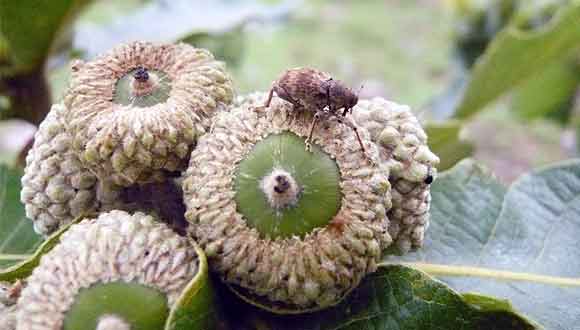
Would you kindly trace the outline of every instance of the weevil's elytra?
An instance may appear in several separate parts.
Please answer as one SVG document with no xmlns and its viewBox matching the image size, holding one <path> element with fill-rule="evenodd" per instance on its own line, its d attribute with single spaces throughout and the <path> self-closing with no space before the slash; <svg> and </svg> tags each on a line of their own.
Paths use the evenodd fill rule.
<svg viewBox="0 0 580 330">
<path fill-rule="evenodd" d="M 344 118 L 358 102 L 358 95 L 340 81 L 334 79 L 327 73 L 311 68 L 298 68 L 287 70 L 278 80 L 274 82 L 270 91 L 264 107 L 269 108 L 274 92 L 279 97 L 293 105 L 295 112 L 309 111 L 315 113 L 311 125 L 309 135 L 306 141 L 306 148 L 310 150 L 310 142 L 318 121 L 334 117 L 341 123 L 353 129 L 355 133 L 362 151 L 365 152 L 365 148 L 359 135 L 357 126 L 352 122 Z"/>
</svg>

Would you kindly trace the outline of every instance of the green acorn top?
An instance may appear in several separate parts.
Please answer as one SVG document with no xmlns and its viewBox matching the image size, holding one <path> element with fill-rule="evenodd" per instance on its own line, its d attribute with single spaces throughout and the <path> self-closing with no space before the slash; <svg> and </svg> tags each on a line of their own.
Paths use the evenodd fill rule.
<svg viewBox="0 0 580 330">
<path fill-rule="evenodd" d="M 227 113 L 219 113 L 211 132 L 201 137 L 191 157 L 190 165 L 184 177 L 184 201 L 187 207 L 186 217 L 193 235 L 206 251 L 212 268 L 239 293 L 252 302 L 263 305 L 275 312 L 298 312 L 323 308 L 335 304 L 357 285 L 365 275 L 375 270 L 383 249 L 392 242 L 387 232 L 388 222 L 386 215 L 390 200 L 387 168 L 374 166 L 379 162 L 378 150 L 364 131 L 360 133 L 368 153 L 362 153 L 353 130 L 332 119 L 320 124 L 321 129 L 314 134 L 312 151 L 307 151 L 304 144 L 313 118 L 309 112 L 298 114 L 292 111 L 292 106 L 278 98 L 274 99 L 270 107 L 264 108 L 265 95 L 260 93 L 251 96 Z"/>
<path fill-rule="evenodd" d="M 61 329 L 65 330 L 90 329 L 106 330 L 111 329 L 163 329 L 171 306 L 175 303 L 184 288 L 198 271 L 198 255 L 188 239 L 175 234 L 172 230 L 152 217 L 141 213 L 129 214 L 122 211 L 112 211 L 101 215 L 96 219 L 88 219 L 72 226 L 63 235 L 55 248 L 42 257 L 39 265 L 28 279 L 18 301 L 17 330 Z"/>
<path fill-rule="evenodd" d="M 100 177 L 110 177 L 116 184 L 125 186 L 163 180 L 168 174 L 184 169 L 191 149 L 199 135 L 209 128 L 212 115 L 231 102 L 233 97 L 232 83 L 223 63 L 215 60 L 210 52 L 184 44 L 157 45 L 141 42 L 136 42 L 117 47 L 105 55 L 93 61 L 85 63 L 78 61 L 72 65 L 71 86 L 64 100 L 69 111 L 66 116 L 67 128 L 73 138 L 73 146 L 82 162 Z"/>
</svg>

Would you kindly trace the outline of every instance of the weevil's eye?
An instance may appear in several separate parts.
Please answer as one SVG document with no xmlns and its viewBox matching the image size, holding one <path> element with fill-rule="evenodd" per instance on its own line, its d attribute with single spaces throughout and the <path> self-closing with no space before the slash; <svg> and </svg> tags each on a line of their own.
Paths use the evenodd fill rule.
<svg viewBox="0 0 580 330">
<path fill-rule="evenodd" d="M 434 179 L 432 175 L 428 175 L 424 180 L 424 183 L 429 185 L 430 184 L 432 183 Z"/>
</svg>

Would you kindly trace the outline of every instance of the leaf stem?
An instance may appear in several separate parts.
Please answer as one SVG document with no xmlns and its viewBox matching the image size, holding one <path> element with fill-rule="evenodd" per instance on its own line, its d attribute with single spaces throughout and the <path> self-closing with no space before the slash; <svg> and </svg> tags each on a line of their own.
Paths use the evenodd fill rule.
<svg viewBox="0 0 580 330">
<path fill-rule="evenodd" d="M 29 254 L 0 254 L 0 260 L 2 261 L 7 260 L 12 261 L 12 260 L 16 261 L 25 260 L 31 257 L 33 255 Z"/>
<path fill-rule="evenodd" d="M 414 268 L 435 276 L 453 276 L 457 277 L 466 276 L 483 277 L 506 281 L 523 281 L 562 286 L 580 286 L 580 278 L 572 278 L 552 276 L 520 272 L 515 272 L 493 269 L 469 266 L 449 265 L 435 264 L 416 262 L 410 262 L 408 263 L 403 263 L 403 265 Z"/>
</svg>

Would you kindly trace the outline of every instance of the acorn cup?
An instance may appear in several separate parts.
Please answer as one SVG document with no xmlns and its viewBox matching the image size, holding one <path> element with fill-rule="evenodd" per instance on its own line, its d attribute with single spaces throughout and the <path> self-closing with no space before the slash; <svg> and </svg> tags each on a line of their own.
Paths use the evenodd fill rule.
<svg viewBox="0 0 580 330">
<path fill-rule="evenodd" d="M 175 228 L 182 227 L 184 208 L 181 201 L 182 195 L 180 186 L 169 180 L 163 182 L 123 187 L 114 184 L 107 178 L 99 178 L 83 165 L 72 148 L 72 138 L 65 129 L 63 116 L 67 110 L 62 104 L 55 104 L 35 134 L 34 144 L 26 158 L 26 166 L 22 180 L 21 201 L 25 206 L 26 216 L 33 221 L 34 230 L 41 235 L 48 236 L 80 215 L 96 212 L 104 212 L 116 209 L 131 211 L 140 211 L 155 212 L 173 224 Z"/>
<path fill-rule="evenodd" d="M 46 236 L 81 214 L 88 212 L 104 212 L 112 209 L 154 211 L 183 229 L 183 208 L 180 188 L 172 182 L 187 165 L 190 152 L 198 136 L 209 128 L 212 116 L 232 101 L 233 93 L 231 81 L 222 62 L 216 61 L 208 51 L 181 44 L 156 46 L 149 43 L 137 42 L 117 47 L 106 55 L 88 63 L 76 62 L 72 67 L 73 71 L 70 89 L 65 97 L 65 105 L 55 104 L 35 135 L 35 142 L 27 157 L 21 200 L 25 205 L 27 217 L 33 220 L 35 231 Z"/>
<path fill-rule="evenodd" d="M 169 177 L 179 176 L 179 171 L 186 169 L 189 155 L 198 137 L 209 128 L 212 116 L 232 101 L 233 95 L 232 83 L 223 63 L 214 59 L 213 55 L 206 50 L 183 44 L 154 45 L 142 42 L 134 42 L 116 48 L 96 60 L 85 63 L 78 61 L 73 64 L 70 89 L 63 99 L 68 110 L 65 116 L 68 130 L 73 138 L 73 147 L 82 162 L 100 178 L 109 177 L 116 184 L 122 186 L 162 181 Z"/>
<path fill-rule="evenodd" d="M 69 223 L 79 215 L 96 211 L 108 210 L 120 206 L 119 199 L 121 192 L 121 188 L 114 185 L 105 179 L 100 180 L 82 164 L 76 154 L 72 149 L 72 139 L 69 133 L 65 130 L 64 117 L 67 110 L 62 104 L 55 104 L 40 126 L 34 137 L 34 143 L 26 158 L 26 165 L 22 179 L 21 201 L 25 206 L 26 216 L 33 221 L 35 232 L 47 236 L 62 226 Z"/>
<path fill-rule="evenodd" d="M 390 221 L 389 232 L 393 239 L 398 253 L 403 254 L 419 248 L 423 245 L 425 231 L 429 224 L 430 186 L 436 178 L 439 159 L 435 154 L 431 152 L 427 144 L 427 137 L 419 122 L 407 106 L 401 105 L 378 98 L 370 100 L 361 100 L 353 110 L 353 116 L 357 124 L 366 129 L 370 134 L 370 139 L 379 146 L 381 162 L 390 169 L 390 181 L 392 188 L 392 206 L 388 212 L 388 216 Z"/>
<path fill-rule="evenodd" d="M 192 155 L 183 183 L 184 197 L 191 234 L 205 250 L 212 268 L 245 300 L 277 313 L 297 313 L 317 310 L 336 304 L 358 285 L 365 275 L 375 271 L 383 249 L 391 243 L 386 214 L 390 201 L 390 188 L 387 168 L 375 166 L 379 158 L 378 150 L 365 131 L 360 134 L 368 153 L 362 153 L 353 130 L 333 120 L 325 121 L 314 135 L 312 151 L 307 151 L 304 143 L 313 117 L 308 113 L 296 114 L 289 103 L 275 97 L 269 109 L 263 108 L 266 94 L 258 93 L 236 102 L 232 109 L 217 116 L 211 132 L 201 137 Z"/>
<path fill-rule="evenodd" d="M 190 323 L 188 329 L 205 329 L 212 324 L 212 294 L 208 284 L 207 266 L 203 252 L 189 239 L 178 235 L 151 216 L 137 212 L 132 215 L 122 211 L 112 211 L 101 215 L 96 219 L 86 219 L 70 227 L 60 238 L 60 243 L 42 257 L 40 263 L 27 280 L 27 285 L 22 291 L 17 303 L 16 330 L 64 329 L 91 329 L 102 330 L 179 329 L 173 325 L 184 321 L 180 314 L 186 309 L 199 316 Z"/>
<path fill-rule="evenodd" d="M 5 330 L 16 330 L 16 315 L 17 311 L 16 306 L 16 301 L 20 293 L 21 282 L 19 281 L 12 283 L 2 281 L 0 284 L 0 329 Z"/>
</svg>

